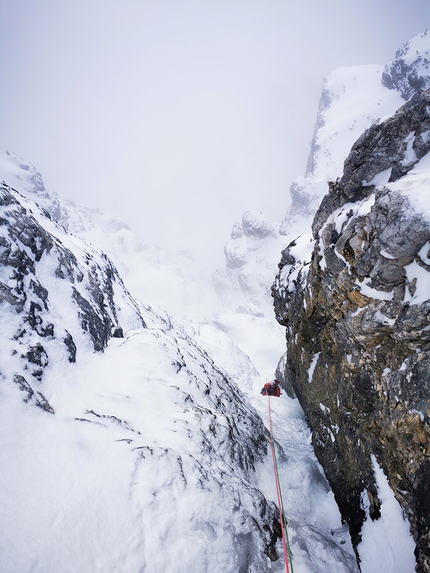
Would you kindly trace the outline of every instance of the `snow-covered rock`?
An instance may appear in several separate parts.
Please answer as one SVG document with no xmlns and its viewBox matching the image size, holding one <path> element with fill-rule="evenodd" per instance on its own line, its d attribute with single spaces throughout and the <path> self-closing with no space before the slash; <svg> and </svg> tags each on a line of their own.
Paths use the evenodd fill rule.
<svg viewBox="0 0 430 573">
<path fill-rule="evenodd" d="M 140 236 L 132 232 L 126 223 L 117 217 L 103 213 L 100 209 L 77 203 L 61 196 L 56 192 L 46 188 L 41 174 L 32 164 L 12 153 L 0 154 L 0 178 L 6 181 L 12 187 L 47 211 L 53 220 L 58 223 L 67 231 L 84 239 L 106 254 L 118 270 L 127 289 L 139 300 L 148 301 L 161 312 L 166 311 L 177 318 L 194 318 L 203 316 L 208 308 L 219 309 L 221 305 L 212 285 L 211 271 L 203 268 L 199 268 L 187 253 L 177 253 L 173 255 L 142 239 L 145 234 L 145 228 Z"/>
<path fill-rule="evenodd" d="M 13 378 L 28 395 L 28 399 L 35 397 L 33 387 L 42 379 L 44 369 L 49 365 L 52 353 L 72 362 L 76 360 L 77 348 L 90 344 L 95 351 L 103 350 L 111 337 L 122 337 L 124 330 L 145 326 L 137 305 L 126 290 L 116 270 L 106 256 L 101 255 L 89 246 L 71 236 L 45 216 L 35 204 L 28 201 L 3 183 L 0 188 L 1 225 L 0 230 L 0 308 L 7 341 L 2 344 L 1 352 L 2 374 Z M 65 314 L 69 320 L 64 321 Z"/>
<path fill-rule="evenodd" d="M 430 173 L 430 145 L 427 135 L 430 131 L 430 90 L 415 95 L 391 117 L 370 127 L 355 143 L 345 163 L 342 177 L 331 186 L 314 218 L 312 242 L 308 236 L 293 242 L 284 253 L 273 289 L 277 319 L 287 327 L 288 343 L 284 374 L 298 396 L 312 427 L 314 447 L 333 489 L 343 516 L 349 522 L 353 542 L 369 567 L 369 535 L 377 535 L 391 559 L 398 563 L 396 571 L 412 571 L 417 558 L 417 571 L 428 572 L 430 568 L 428 545 L 430 507 L 427 486 L 430 475 L 429 344 L 430 226 L 430 203 L 428 193 Z M 396 513 L 400 517 L 389 531 L 384 516 L 384 479 L 392 489 L 390 507 L 396 498 L 409 522 L 404 522 L 401 510 Z M 301 241 L 311 246 L 307 254 L 300 246 Z M 404 538 L 400 550 L 397 535 Z"/>
<path fill-rule="evenodd" d="M 402 97 L 406 100 L 410 99 L 414 94 L 430 88 L 430 46 L 427 29 L 424 33 L 416 36 L 404 44 L 396 53 L 395 59 L 390 63 L 385 66 L 382 78 L 383 84 L 390 89 L 395 90 L 401 93 Z"/>
<path fill-rule="evenodd" d="M 417 558 L 417 571 L 430 571 L 427 541 L 429 507 L 424 485 L 430 477 L 428 464 L 429 440 L 427 329 L 428 315 L 428 236 L 430 207 L 428 198 L 429 154 L 429 92 L 420 91 L 430 87 L 429 61 L 430 39 L 426 31 L 407 42 L 388 66 L 364 66 L 335 70 L 325 79 L 306 176 L 295 180 L 291 187 L 292 205 L 280 228 L 291 243 L 283 252 L 273 290 L 277 320 L 287 327 L 287 351 L 280 361 L 280 377 L 287 392 L 298 395 L 313 428 L 313 438 L 317 454 L 333 487 L 343 515 L 349 522 L 363 571 L 383 570 L 405 573 L 415 568 L 414 547 Z"/>
</svg>

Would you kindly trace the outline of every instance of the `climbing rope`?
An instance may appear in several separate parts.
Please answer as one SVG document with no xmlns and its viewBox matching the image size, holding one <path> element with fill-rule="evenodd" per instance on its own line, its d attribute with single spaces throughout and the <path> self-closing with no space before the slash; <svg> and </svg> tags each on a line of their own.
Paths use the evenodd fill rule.
<svg viewBox="0 0 430 573">
<path fill-rule="evenodd" d="M 268 397 L 268 408 L 269 430 L 271 447 L 276 489 L 280 514 L 280 520 L 284 554 L 286 570 L 286 573 L 290 573 L 290 567 L 291 569 L 291 573 L 294 573 L 291 552 L 288 535 L 287 524 L 284 509 L 280 484 L 273 437 L 270 403 L 270 394 Z"/>
</svg>

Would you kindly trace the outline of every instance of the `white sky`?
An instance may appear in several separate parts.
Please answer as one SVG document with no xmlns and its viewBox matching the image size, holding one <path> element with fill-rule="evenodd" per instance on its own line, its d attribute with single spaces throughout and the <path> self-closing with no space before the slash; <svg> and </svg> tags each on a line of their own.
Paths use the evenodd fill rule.
<svg viewBox="0 0 430 573">
<path fill-rule="evenodd" d="M 221 262 L 223 246 L 234 223 L 248 209 L 263 211 L 273 222 L 282 220 L 289 202 L 289 185 L 296 176 L 304 174 L 323 79 L 333 68 L 361 64 L 385 64 L 394 58 L 396 50 L 413 35 L 423 32 L 430 23 L 430 0 L 0 0 L 0 62 L 2 83 L 0 93 L 0 151 L 12 151 L 34 164 L 41 172 L 47 186 L 61 194 L 123 218 L 146 241 L 169 249 L 191 248 L 199 255 Z"/>
</svg>

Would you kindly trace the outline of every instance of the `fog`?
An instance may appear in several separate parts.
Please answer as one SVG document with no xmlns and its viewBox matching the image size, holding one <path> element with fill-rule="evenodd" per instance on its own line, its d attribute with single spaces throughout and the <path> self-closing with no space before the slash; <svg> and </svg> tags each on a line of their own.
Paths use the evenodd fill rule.
<svg viewBox="0 0 430 573">
<path fill-rule="evenodd" d="M 430 0 L 180 0 L 0 0 L 0 60 L 2 83 L 0 94 L 0 151 L 14 152 L 37 166 L 48 188 L 122 218 L 146 241 L 170 250 L 187 249 L 210 266 L 221 263 L 223 246 L 233 225 L 248 209 L 262 211 L 273 221 L 281 221 L 289 205 L 289 185 L 296 176 L 304 174 L 323 79 L 333 68 L 362 64 L 386 64 L 394 58 L 396 50 L 412 36 L 425 30 L 430 19 Z"/>
</svg>

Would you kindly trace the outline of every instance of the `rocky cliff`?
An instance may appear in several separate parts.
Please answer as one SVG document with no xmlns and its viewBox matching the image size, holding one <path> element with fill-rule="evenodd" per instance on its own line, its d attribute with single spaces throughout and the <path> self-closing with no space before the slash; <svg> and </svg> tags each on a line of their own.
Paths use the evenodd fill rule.
<svg viewBox="0 0 430 573">
<path fill-rule="evenodd" d="M 313 431 L 314 448 L 333 489 L 342 514 L 349 525 L 354 546 L 360 544 L 362 524 L 367 517 L 375 521 L 380 517 L 381 501 L 375 477 L 375 464 L 381 467 L 409 522 L 416 545 L 417 572 L 430 572 L 430 497 L 428 485 L 430 477 L 430 211 L 429 206 L 430 90 L 418 93 L 386 121 L 374 123 L 355 143 L 345 163 L 342 177 L 331 184 L 313 221 L 312 235 L 295 240 L 283 252 L 278 274 L 272 289 L 277 320 L 287 328 L 287 352 L 285 363 L 285 386 L 291 386 L 301 402 Z"/>
<path fill-rule="evenodd" d="M 95 351 L 103 351 L 111 337 L 123 337 L 124 330 L 131 328 L 143 328 L 145 324 L 136 303 L 126 290 L 115 268 L 106 256 L 97 252 L 89 245 L 69 235 L 35 204 L 28 201 L 14 189 L 3 183 L 0 187 L 0 314 L 7 341 L 3 342 L 0 354 L 0 377 L 6 379 L 11 378 L 25 394 L 25 401 L 33 401 L 47 411 L 55 412 L 41 391 L 44 371 L 51 361 L 51 355 L 75 362 L 79 347 L 90 344 Z M 64 313 L 69 309 L 69 321 L 65 326 Z"/>
</svg>

